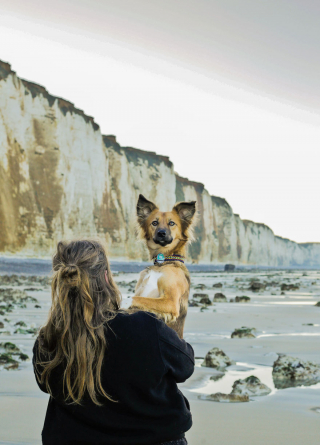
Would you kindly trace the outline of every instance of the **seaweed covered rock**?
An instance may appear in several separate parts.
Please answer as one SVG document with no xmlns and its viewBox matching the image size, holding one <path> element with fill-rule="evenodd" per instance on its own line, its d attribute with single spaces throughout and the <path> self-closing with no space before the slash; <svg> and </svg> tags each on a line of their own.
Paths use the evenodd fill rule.
<svg viewBox="0 0 320 445">
<path fill-rule="evenodd" d="M 217 402 L 225 402 L 234 403 L 249 402 L 249 398 L 248 395 L 242 395 L 232 394 L 214 393 L 216 394 L 206 395 L 201 395 L 199 398 L 203 400 L 207 400 Z"/>
<path fill-rule="evenodd" d="M 297 284 L 287 284 L 285 283 L 281 285 L 281 291 L 300 290 L 299 289 L 299 285 Z"/>
<path fill-rule="evenodd" d="M 25 329 L 19 328 L 14 331 L 14 334 L 21 334 L 23 335 L 32 334 L 33 336 L 37 334 L 38 330 L 37 328 L 33 328 Z"/>
<path fill-rule="evenodd" d="M 4 327 L 4 323 L 0 321 L 0 329 L 3 329 Z"/>
<path fill-rule="evenodd" d="M 264 291 L 266 287 L 266 284 L 258 281 L 253 281 L 250 283 L 249 290 L 252 290 L 250 291 L 255 292 Z"/>
<path fill-rule="evenodd" d="M 212 305 L 212 303 L 209 297 L 205 296 L 207 297 L 202 297 L 199 302 L 202 304 L 207 305 Z"/>
<path fill-rule="evenodd" d="M 250 297 L 246 296 L 236 296 L 235 298 L 235 302 L 245 303 L 250 301 Z"/>
<path fill-rule="evenodd" d="M 213 301 L 216 302 L 227 302 L 227 300 L 226 296 L 222 293 L 216 293 L 214 296 L 214 297 Z"/>
<path fill-rule="evenodd" d="M 316 307 L 320 307 L 320 301 L 315 304 Z"/>
<path fill-rule="evenodd" d="M 21 361 L 25 361 L 29 359 L 29 358 L 26 354 L 22 353 L 20 349 L 14 344 L 10 342 L 6 342 L 4 343 L 0 343 L 0 366 L 7 370 L 11 370 L 18 369 L 19 365 L 19 360 Z"/>
<path fill-rule="evenodd" d="M 198 299 L 209 298 L 209 295 L 205 293 L 194 293 L 193 296 L 193 298 Z"/>
<path fill-rule="evenodd" d="M 221 283 L 215 283 L 215 285 L 214 283 L 212 287 L 215 288 L 222 288 L 223 286 L 223 284 Z"/>
<path fill-rule="evenodd" d="M 214 347 L 207 353 L 201 366 L 215 368 L 219 370 L 223 369 L 231 365 L 236 363 L 230 359 L 222 350 L 217 347 Z"/>
<path fill-rule="evenodd" d="M 189 300 L 188 305 L 190 307 L 199 307 L 200 305 L 199 303 L 193 300 Z"/>
<path fill-rule="evenodd" d="M 271 389 L 266 385 L 261 382 L 260 379 L 254 376 L 250 376 L 245 379 L 240 379 L 234 382 L 233 387 L 231 394 L 245 395 L 252 396 L 263 396 L 267 395 L 271 393 Z"/>
<path fill-rule="evenodd" d="M 313 362 L 306 361 L 283 354 L 280 354 L 277 360 L 274 362 L 272 374 L 276 388 L 282 389 L 283 388 L 299 386 L 303 385 L 308 386 L 315 384 L 320 381 L 320 365 Z"/>
<path fill-rule="evenodd" d="M 204 284 L 199 284 L 194 287 L 194 288 L 198 290 L 205 290 L 206 289 L 206 285 Z"/>
<path fill-rule="evenodd" d="M 44 287 L 46 287 L 50 285 L 51 279 L 47 276 L 30 276 L 11 274 L 13 275 L 1 275 L 0 278 L 0 285 L 26 285 L 30 286 L 31 285 L 38 284 Z"/>
<path fill-rule="evenodd" d="M 255 338 L 255 335 L 251 332 L 255 330 L 255 328 L 241 327 L 242 328 L 235 329 L 233 333 L 231 334 L 231 338 Z"/>
</svg>

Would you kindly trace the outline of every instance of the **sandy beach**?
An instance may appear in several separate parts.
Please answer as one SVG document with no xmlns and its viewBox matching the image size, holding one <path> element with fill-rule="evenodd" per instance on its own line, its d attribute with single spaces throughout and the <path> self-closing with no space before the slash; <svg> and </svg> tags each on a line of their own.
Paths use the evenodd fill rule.
<svg viewBox="0 0 320 445">
<path fill-rule="evenodd" d="M 320 383 L 283 389 L 276 389 L 272 376 L 272 367 L 279 353 L 320 364 L 320 307 L 314 306 L 320 299 L 320 272 L 310 271 L 249 270 L 240 272 L 192 272 L 191 301 L 195 293 L 207 294 L 211 303 L 215 294 L 221 291 L 226 297 L 227 302 L 217 302 L 206 306 L 189 307 L 185 330 L 185 339 L 194 347 L 196 358 L 196 368 L 192 377 L 179 387 L 190 402 L 194 423 L 187 436 L 190 445 L 257 444 L 318 444 L 320 440 Z M 3 366 L 0 372 L 0 444 L 25 444 L 36 445 L 41 443 L 41 431 L 45 415 L 48 397 L 39 391 L 35 382 L 30 359 L 26 361 L 20 361 L 17 369 L 6 370 Z M 0 330 L 0 343 L 11 342 L 31 358 L 31 351 L 35 338 L 32 333 L 27 334 L 22 330 L 38 328 L 45 322 L 50 305 L 50 289 L 38 283 L 16 286 L 3 284 L 0 279 L 0 288 L 39 289 L 26 291 L 27 295 L 37 300 L 28 300 L 24 307 L 13 307 L 12 311 L 0 316 L 3 326 Z M 268 396 L 250 397 L 248 403 L 226 403 L 203 400 L 206 395 L 217 393 L 229 394 L 235 381 L 252 375 L 257 377 L 272 390 Z M 201 365 L 206 354 L 213 346 L 221 349 L 236 363 L 226 368 L 224 373 Z M 123 295 L 123 306 L 127 308 L 130 304 L 137 273 L 119 273 L 115 276 Z M 231 338 L 232 331 L 243 326 L 254 328 L 254 338 Z M 274 284 L 256 293 L 248 289 L 252 280 Z M 299 289 L 285 291 L 282 296 L 280 286 L 284 284 L 298 284 Z M 235 296 L 248 296 L 250 301 L 243 303 L 230 302 Z M 21 321 L 26 325 L 19 332 L 16 324 Z M 222 287 L 214 288 L 216 283 L 221 283 Z M 214 375 L 222 378 L 213 380 Z"/>
</svg>

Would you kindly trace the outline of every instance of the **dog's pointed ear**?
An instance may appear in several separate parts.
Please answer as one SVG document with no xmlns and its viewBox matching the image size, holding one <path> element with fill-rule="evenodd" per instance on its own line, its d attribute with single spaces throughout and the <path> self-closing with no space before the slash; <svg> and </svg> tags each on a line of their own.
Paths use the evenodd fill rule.
<svg viewBox="0 0 320 445">
<path fill-rule="evenodd" d="M 193 221 L 196 211 L 196 201 L 193 201 L 189 202 L 180 202 L 176 204 L 173 208 L 173 212 L 174 211 L 178 214 L 181 221 L 182 227 L 183 232 L 190 226 Z"/>
<path fill-rule="evenodd" d="M 158 209 L 156 205 L 152 202 L 148 200 L 141 194 L 140 194 L 138 199 L 137 206 L 137 214 L 138 222 L 140 226 L 144 226 L 143 225 L 145 221 L 148 217 L 154 210 Z"/>
</svg>

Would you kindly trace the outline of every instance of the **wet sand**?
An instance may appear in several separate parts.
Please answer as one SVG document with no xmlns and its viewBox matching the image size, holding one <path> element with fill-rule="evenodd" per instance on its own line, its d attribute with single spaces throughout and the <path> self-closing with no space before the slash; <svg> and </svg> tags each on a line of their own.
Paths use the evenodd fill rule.
<svg viewBox="0 0 320 445">
<path fill-rule="evenodd" d="M 320 440 L 320 384 L 307 387 L 276 389 L 273 384 L 271 370 L 278 353 L 283 353 L 320 364 L 320 307 L 315 307 L 315 303 L 320 301 L 320 274 L 316 271 L 264 271 L 227 273 L 216 271 L 208 273 L 192 273 L 191 299 L 194 292 L 206 293 L 212 301 L 215 293 L 222 292 L 228 299 L 243 295 L 249 296 L 252 300 L 247 303 L 216 303 L 202 312 L 200 307 L 189 307 L 184 337 L 193 347 L 198 358 L 194 375 L 179 387 L 190 401 L 194 424 L 187 436 L 190 445 L 259 444 L 318 444 Z M 0 444 L 40 444 L 42 429 L 48 397 L 39 391 L 34 379 L 31 361 L 21 363 L 18 370 L 7 371 L 3 368 L 0 372 Z M 5 316 L 0 316 L 1 322 L 4 318 L 11 319 L 0 331 L 9 331 L 11 335 L 0 335 L 0 342 L 11 341 L 31 357 L 31 351 L 34 341 L 32 334 L 24 335 L 14 334 L 14 324 L 21 319 L 29 326 L 39 326 L 45 321 L 50 304 L 50 290 L 26 293 L 38 299 L 41 308 L 36 309 L 30 302 L 25 309 L 17 309 Z M 249 375 L 255 375 L 272 389 L 271 395 L 251 398 L 248 403 L 223 403 L 201 400 L 201 395 L 217 392 L 230 392 L 233 381 Z M 210 380 L 211 376 L 219 374 L 216 370 L 200 366 L 206 353 L 214 346 L 221 348 L 237 364 L 228 368 L 224 376 L 218 380 Z M 286 291 L 282 296 L 279 286 L 269 287 L 262 292 L 255 293 L 247 290 L 251 278 L 282 283 L 300 283 L 300 290 Z M 243 326 L 254 327 L 256 338 L 230 338 L 232 331 Z M 137 279 L 138 273 L 121 273 L 115 277 L 118 282 L 130 282 Z M 120 285 L 123 296 L 123 306 L 129 306 L 133 292 L 125 285 Z M 194 286 L 200 283 L 206 285 L 205 290 L 195 290 Z M 213 283 L 223 283 L 223 288 L 212 288 Z"/>
</svg>

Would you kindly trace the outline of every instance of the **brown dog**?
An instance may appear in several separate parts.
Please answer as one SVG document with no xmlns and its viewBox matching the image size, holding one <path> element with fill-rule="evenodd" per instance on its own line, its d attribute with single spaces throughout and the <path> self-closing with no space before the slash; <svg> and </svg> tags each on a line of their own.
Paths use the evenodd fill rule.
<svg viewBox="0 0 320 445">
<path fill-rule="evenodd" d="M 192 230 L 196 209 L 195 201 L 177 203 L 170 212 L 161 212 L 155 204 L 147 200 L 143 195 L 139 195 L 137 206 L 137 215 L 141 236 L 146 242 L 151 258 L 155 261 L 154 265 L 141 272 L 136 288 L 132 303 L 132 308 L 137 308 L 152 312 L 159 316 L 182 337 L 187 310 L 190 284 L 190 275 L 183 262 L 186 252 L 186 246 L 192 237 Z"/>
</svg>

